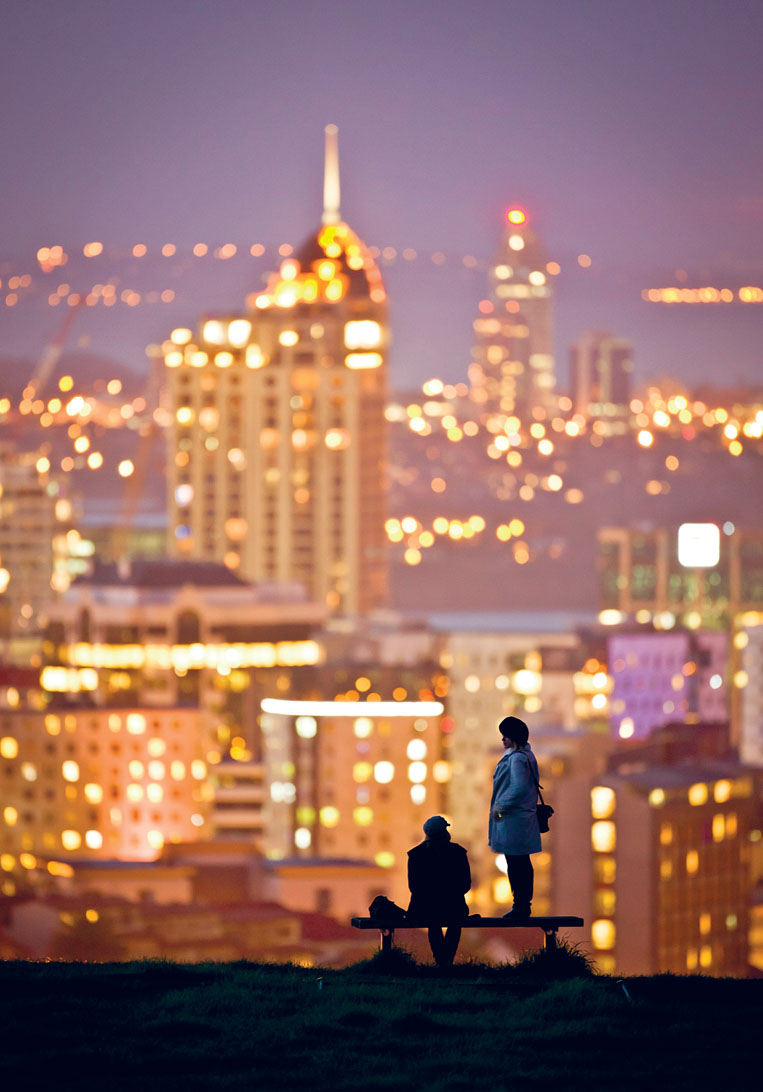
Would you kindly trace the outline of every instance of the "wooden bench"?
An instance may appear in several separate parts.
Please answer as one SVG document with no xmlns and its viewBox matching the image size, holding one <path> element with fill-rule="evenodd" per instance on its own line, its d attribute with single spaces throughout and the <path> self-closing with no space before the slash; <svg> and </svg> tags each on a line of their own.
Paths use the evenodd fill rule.
<svg viewBox="0 0 763 1092">
<path fill-rule="evenodd" d="M 472 915 L 457 922 L 424 922 L 415 920 L 399 922 L 381 918 L 363 917 L 352 917 L 351 926 L 362 930 L 377 929 L 380 933 L 380 951 L 385 952 L 391 951 L 395 931 L 401 929 L 420 929 L 434 926 L 459 925 L 462 929 L 485 928 L 539 928 L 545 933 L 545 947 L 548 952 L 556 948 L 556 934 L 561 927 L 580 928 L 585 924 L 583 918 L 574 916 L 531 916 L 520 923 L 503 917 L 482 917 L 478 915 Z"/>
</svg>

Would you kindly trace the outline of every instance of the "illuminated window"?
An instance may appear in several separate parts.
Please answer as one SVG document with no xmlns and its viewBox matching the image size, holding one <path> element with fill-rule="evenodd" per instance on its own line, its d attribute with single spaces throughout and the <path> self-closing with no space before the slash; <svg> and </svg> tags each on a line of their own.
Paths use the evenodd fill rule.
<svg viewBox="0 0 763 1092">
<path fill-rule="evenodd" d="M 340 816 L 339 810 L 333 806 L 323 806 L 319 812 L 319 819 L 322 826 L 329 828 L 333 828 L 337 826 L 339 822 Z"/>
<path fill-rule="evenodd" d="M 708 786 L 704 783 L 695 783 L 688 789 L 688 799 L 690 804 L 694 806 L 700 806 L 707 802 L 708 796 Z"/>
<path fill-rule="evenodd" d="M 209 320 L 203 324 L 202 335 L 205 341 L 211 344 L 218 345 L 224 344 L 226 339 L 226 327 L 220 320 Z"/>
<path fill-rule="evenodd" d="M 512 684 L 516 693 L 523 695 L 532 695 L 540 692 L 542 685 L 542 677 L 540 672 L 534 671 L 527 669 L 521 669 L 515 673 L 512 679 Z"/>
<path fill-rule="evenodd" d="M 7 759 L 12 759 L 17 757 L 18 751 L 18 744 L 15 738 L 6 736 L 0 739 L 0 756 Z"/>
<path fill-rule="evenodd" d="M 304 849 L 309 848 L 312 842 L 312 835 L 310 830 L 305 827 L 300 827 L 295 830 L 294 841 L 297 848 Z"/>
<path fill-rule="evenodd" d="M 315 737 L 317 730 L 317 722 L 314 717 L 306 716 L 298 716 L 295 722 L 295 728 L 297 735 L 301 738 L 307 739 Z"/>
<path fill-rule="evenodd" d="M 418 761 L 410 763 L 408 770 L 408 777 L 411 782 L 416 783 L 420 783 L 426 781 L 427 771 L 426 763 Z"/>
<path fill-rule="evenodd" d="M 420 739 L 414 739 L 409 742 L 407 748 L 406 753 L 409 760 L 414 761 L 419 761 L 424 759 L 427 754 L 427 745 L 425 741 Z"/>
<path fill-rule="evenodd" d="M 252 328 L 251 322 L 245 319 L 236 319 L 229 323 L 228 328 L 228 341 L 233 345 L 239 347 L 245 345 L 250 336 Z"/>
<path fill-rule="evenodd" d="M 591 812 L 594 819 L 607 819 L 612 815 L 615 809 L 616 798 L 614 790 L 608 787 L 602 786 L 596 786 L 591 791 Z"/>
<path fill-rule="evenodd" d="M 76 782 L 79 778 L 79 767 L 77 762 L 73 760 L 65 760 L 62 765 L 62 774 L 65 780 L 71 782 Z"/>
<path fill-rule="evenodd" d="M 373 768 L 369 762 L 363 761 L 356 763 L 353 767 L 353 780 L 357 783 L 364 783 L 370 780 L 373 772 Z"/>
<path fill-rule="evenodd" d="M 614 822 L 608 821 L 598 821 L 592 824 L 591 831 L 591 840 L 593 849 L 597 852 L 605 853 L 609 853 L 614 850 L 616 842 L 616 830 Z"/>
<path fill-rule="evenodd" d="M 379 352 L 358 352 L 348 353 L 345 358 L 345 363 L 348 368 L 353 370 L 374 369 L 380 367 L 383 362 L 383 358 Z"/>
<path fill-rule="evenodd" d="M 128 732 L 135 735 L 144 733 L 146 729 L 146 719 L 142 714 L 136 713 L 129 713 L 126 718 L 126 728 Z"/>
<path fill-rule="evenodd" d="M 365 827 L 370 825 L 373 821 L 373 810 L 367 806 L 361 806 L 355 808 L 353 812 L 353 818 L 356 825 Z"/>
<path fill-rule="evenodd" d="M 603 918 L 595 920 L 592 924 L 591 931 L 593 946 L 598 950 L 609 950 L 614 948 L 616 932 L 614 923 L 610 920 Z"/>
<path fill-rule="evenodd" d="M 714 799 L 716 803 L 721 803 L 725 802 L 730 798 L 732 791 L 732 785 L 730 781 L 726 780 L 721 780 L 715 784 L 713 792 Z"/>
<path fill-rule="evenodd" d="M 389 783 L 393 780 L 395 771 L 393 763 L 386 761 L 380 761 L 375 764 L 374 769 L 374 777 L 377 782 L 383 784 Z"/>
<path fill-rule="evenodd" d="M 99 784 L 89 783 L 84 786 L 84 794 L 89 803 L 96 804 L 101 802 L 103 798 L 103 789 Z"/>
<path fill-rule="evenodd" d="M 266 359 L 259 345 L 253 344 L 249 344 L 245 351 L 245 361 L 248 368 L 253 369 L 258 369 L 264 366 Z"/>
<path fill-rule="evenodd" d="M 345 324 L 344 333 L 345 347 L 350 350 L 361 349 L 375 349 L 381 344 L 382 332 L 380 324 L 372 320 L 353 320 Z"/>
<path fill-rule="evenodd" d="M 64 830 L 61 835 L 62 846 L 67 850 L 75 850 L 79 848 L 81 844 L 81 836 L 77 831 L 71 830 Z"/>
<path fill-rule="evenodd" d="M 611 917 L 615 914 L 616 896 L 614 890 L 608 889 L 601 889 L 594 892 L 594 907 L 595 913 Z"/>
<path fill-rule="evenodd" d="M 718 814 L 714 815 L 712 821 L 712 836 L 714 842 L 720 842 L 724 840 L 726 823 L 725 822 L 725 816 L 719 812 Z"/>
<path fill-rule="evenodd" d="M 688 874 L 694 874 L 698 871 L 699 861 L 698 853 L 693 850 L 687 853 L 685 861 L 686 870 Z"/>
</svg>

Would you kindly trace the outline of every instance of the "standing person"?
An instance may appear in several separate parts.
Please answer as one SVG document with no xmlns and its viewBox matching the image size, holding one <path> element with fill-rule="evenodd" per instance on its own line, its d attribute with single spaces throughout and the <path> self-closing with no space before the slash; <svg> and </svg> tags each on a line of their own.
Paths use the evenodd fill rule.
<svg viewBox="0 0 763 1092">
<path fill-rule="evenodd" d="M 526 724 L 518 718 L 511 716 L 502 720 L 498 726 L 503 741 L 504 753 L 496 766 L 490 810 L 489 843 L 494 852 L 505 854 L 508 878 L 513 897 L 513 907 L 504 917 L 522 921 L 530 917 L 533 892 L 534 872 L 530 855 L 541 851 L 541 842 L 536 810 L 538 790 L 538 765 L 528 743 L 529 732 Z"/>
<path fill-rule="evenodd" d="M 449 823 L 440 815 L 427 819 L 423 826 L 425 840 L 408 852 L 408 879 L 411 896 L 408 912 L 408 918 L 439 923 L 428 928 L 428 939 L 437 966 L 450 966 L 453 962 L 461 936 L 461 928 L 457 923 L 468 917 L 468 909 L 464 896 L 471 886 L 471 876 L 466 849 L 452 841 L 448 829 Z M 447 926 L 444 935 L 442 926 Z"/>
</svg>

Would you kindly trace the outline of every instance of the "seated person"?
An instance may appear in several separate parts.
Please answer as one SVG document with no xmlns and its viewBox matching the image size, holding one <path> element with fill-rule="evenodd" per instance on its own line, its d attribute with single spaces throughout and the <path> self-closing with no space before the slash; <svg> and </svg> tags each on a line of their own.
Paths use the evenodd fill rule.
<svg viewBox="0 0 763 1092">
<path fill-rule="evenodd" d="M 464 896 L 471 886 L 471 877 L 466 849 L 452 842 L 448 830 L 449 823 L 440 815 L 427 819 L 423 826 L 425 840 L 408 852 L 408 879 L 411 896 L 408 912 L 408 920 L 435 923 L 428 930 L 429 943 L 436 963 L 440 966 L 450 966 L 453 962 L 461 936 L 461 928 L 457 923 L 468 917 L 468 909 Z M 447 927 L 443 935 L 442 925 Z"/>
</svg>

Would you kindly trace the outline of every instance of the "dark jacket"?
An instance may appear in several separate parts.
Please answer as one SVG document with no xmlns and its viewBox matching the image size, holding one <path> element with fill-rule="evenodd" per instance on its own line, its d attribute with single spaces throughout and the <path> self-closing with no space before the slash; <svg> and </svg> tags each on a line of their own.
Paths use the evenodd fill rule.
<svg viewBox="0 0 763 1092">
<path fill-rule="evenodd" d="M 468 916 L 468 909 L 464 895 L 471 887 L 471 876 L 466 850 L 448 839 L 426 839 L 408 852 L 408 880 L 411 898 L 408 910 L 409 917 L 429 922 L 447 923 L 460 920 Z"/>
</svg>

